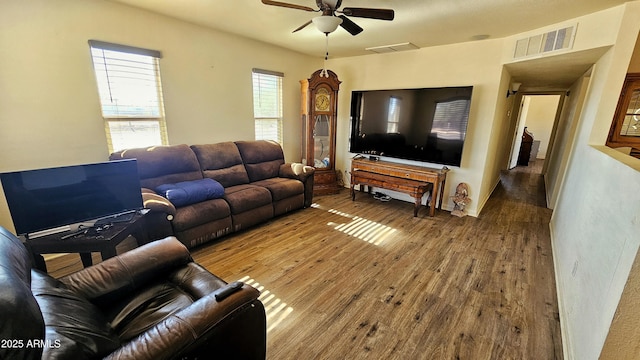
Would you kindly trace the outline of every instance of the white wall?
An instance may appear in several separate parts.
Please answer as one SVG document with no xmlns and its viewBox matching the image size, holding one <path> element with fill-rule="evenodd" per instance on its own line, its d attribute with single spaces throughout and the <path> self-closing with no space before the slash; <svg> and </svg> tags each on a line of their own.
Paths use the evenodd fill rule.
<svg viewBox="0 0 640 360">
<path fill-rule="evenodd" d="M 251 40 L 214 31 L 112 2 L 73 0 L 3 0 L 0 4 L 0 155 L 0 172 L 107 160 L 108 152 L 88 43 L 88 39 L 93 39 L 159 50 L 164 54 L 160 62 L 169 140 L 171 144 L 191 144 L 250 139 L 254 138 L 251 71 L 253 67 L 284 72 L 284 144 L 285 158 L 290 161 L 300 161 L 301 123 L 299 117 L 300 81 L 322 65 L 322 60 Z M 0 191 L 0 225 L 13 229 L 3 195 Z"/>
<path fill-rule="evenodd" d="M 569 89 L 570 95 L 564 103 L 558 123 L 551 153 L 547 162 L 547 170 L 545 174 L 545 187 L 547 202 L 547 207 L 554 209 L 568 168 L 568 161 L 574 148 L 576 130 L 584 103 L 586 94 L 589 88 L 591 72 L 591 68 Z"/>
<path fill-rule="evenodd" d="M 636 1 L 622 7 L 617 19 L 608 19 L 606 24 L 619 30 L 616 35 L 615 44 L 595 65 L 589 88 L 576 130 L 576 139 L 569 157 L 565 177 L 552 218 L 551 227 L 560 311 L 566 359 L 589 360 L 599 358 L 640 244 L 640 194 L 637 190 L 640 180 L 640 160 L 623 155 L 602 145 L 605 141 L 640 27 L 637 20 L 640 15 L 640 3 Z M 640 319 L 640 313 L 636 310 L 621 315 L 619 324 Z M 620 354 L 620 358 L 629 358 L 635 354 Z M 626 341 L 637 344 L 640 339 L 634 338 Z"/>
</svg>

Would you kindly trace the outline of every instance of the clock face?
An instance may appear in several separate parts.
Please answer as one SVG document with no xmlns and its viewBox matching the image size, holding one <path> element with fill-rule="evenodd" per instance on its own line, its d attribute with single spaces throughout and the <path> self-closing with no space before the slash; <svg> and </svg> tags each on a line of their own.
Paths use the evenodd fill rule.
<svg viewBox="0 0 640 360">
<path fill-rule="evenodd" d="M 317 94 L 316 96 L 315 103 L 315 107 L 317 111 L 326 111 L 329 109 L 330 103 L 330 99 L 328 95 L 326 94 Z"/>
<path fill-rule="evenodd" d="M 330 94 L 328 89 L 324 87 L 319 87 L 316 92 L 315 95 L 315 111 L 328 111 L 330 108 Z"/>
</svg>

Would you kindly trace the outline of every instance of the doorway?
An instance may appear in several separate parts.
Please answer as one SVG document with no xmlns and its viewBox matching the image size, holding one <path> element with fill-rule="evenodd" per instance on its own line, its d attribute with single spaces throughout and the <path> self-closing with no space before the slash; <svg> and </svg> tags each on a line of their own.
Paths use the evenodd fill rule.
<svg viewBox="0 0 640 360">
<path fill-rule="evenodd" d="M 562 106 L 563 94 L 556 92 L 548 93 L 525 93 L 519 99 L 518 112 L 508 169 L 540 174 L 544 173 L 546 157 L 551 151 L 555 130 Z"/>
</svg>

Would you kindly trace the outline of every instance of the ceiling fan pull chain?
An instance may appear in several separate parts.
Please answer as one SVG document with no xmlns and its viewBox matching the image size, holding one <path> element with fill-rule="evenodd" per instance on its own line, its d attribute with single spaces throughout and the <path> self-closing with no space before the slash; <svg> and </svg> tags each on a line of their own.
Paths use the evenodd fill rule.
<svg viewBox="0 0 640 360">
<path fill-rule="evenodd" d="M 326 40 L 325 49 L 326 51 L 324 60 L 323 69 L 321 72 L 320 76 L 328 78 L 329 76 L 327 71 L 326 64 L 327 61 L 329 56 L 328 46 L 328 33 L 326 33 L 325 36 L 326 36 Z"/>
</svg>

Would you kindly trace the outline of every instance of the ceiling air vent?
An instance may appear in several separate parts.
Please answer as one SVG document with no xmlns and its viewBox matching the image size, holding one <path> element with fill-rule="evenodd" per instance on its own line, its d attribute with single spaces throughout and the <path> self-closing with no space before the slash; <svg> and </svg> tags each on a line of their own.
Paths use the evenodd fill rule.
<svg viewBox="0 0 640 360">
<path fill-rule="evenodd" d="M 366 48 L 365 50 L 370 51 L 376 53 L 385 53 L 410 50 L 418 49 L 419 47 L 409 42 L 405 42 L 407 43 L 403 43 L 397 44 Z"/>
<path fill-rule="evenodd" d="M 515 59 L 562 50 L 564 50 L 572 48 L 577 27 L 578 24 L 571 26 L 555 30 L 543 34 L 535 35 L 530 37 L 517 40 L 514 53 L 514 59 Z"/>
</svg>

